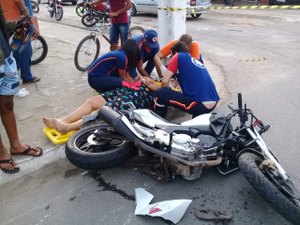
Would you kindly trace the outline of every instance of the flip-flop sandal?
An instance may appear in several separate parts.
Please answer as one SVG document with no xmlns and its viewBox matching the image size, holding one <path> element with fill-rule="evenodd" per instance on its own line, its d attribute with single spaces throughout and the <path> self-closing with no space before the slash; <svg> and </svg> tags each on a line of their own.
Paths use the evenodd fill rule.
<svg viewBox="0 0 300 225">
<path fill-rule="evenodd" d="M 195 215 L 198 219 L 207 220 L 228 220 L 232 219 L 233 215 L 231 213 L 227 212 L 214 210 L 208 209 L 196 209 L 194 213 Z"/>
<path fill-rule="evenodd" d="M 3 172 L 8 174 L 12 174 L 16 173 L 20 171 L 20 168 L 18 167 L 14 167 L 13 163 L 13 159 L 11 158 L 7 160 L 0 160 L 0 167 Z M 1 167 L 1 164 L 8 164 L 8 163 L 12 165 L 13 167 L 13 169 L 6 169 Z"/>
<path fill-rule="evenodd" d="M 37 157 L 41 156 L 43 153 L 42 149 L 39 147 L 32 147 L 28 145 L 25 146 L 29 147 L 22 152 L 12 153 L 10 154 L 15 155 L 26 155 L 30 156 Z M 30 151 L 39 152 L 39 154 L 35 155 L 34 154 L 30 154 Z"/>
</svg>

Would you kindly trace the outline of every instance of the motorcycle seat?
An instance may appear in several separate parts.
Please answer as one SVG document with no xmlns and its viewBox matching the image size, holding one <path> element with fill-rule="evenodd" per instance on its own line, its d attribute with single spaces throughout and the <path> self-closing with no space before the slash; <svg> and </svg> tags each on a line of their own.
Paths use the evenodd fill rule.
<svg viewBox="0 0 300 225">
<path fill-rule="evenodd" d="M 211 116 L 211 114 L 206 114 L 200 115 L 190 120 L 183 122 L 179 124 L 170 122 L 163 118 L 158 115 L 152 111 L 147 109 L 138 109 L 134 110 L 134 119 L 140 123 L 147 126 L 151 128 L 156 128 L 161 129 L 168 133 L 177 132 L 182 132 L 186 133 L 191 131 L 192 130 L 196 130 L 196 131 L 201 133 L 210 134 L 211 132 L 209 119 Z"/>
</svg>

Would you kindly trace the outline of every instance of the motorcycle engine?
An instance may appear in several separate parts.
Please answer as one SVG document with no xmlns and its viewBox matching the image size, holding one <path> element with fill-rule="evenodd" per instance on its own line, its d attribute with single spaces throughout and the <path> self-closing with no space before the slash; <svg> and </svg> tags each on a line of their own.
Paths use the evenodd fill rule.
<svg viewBox="0 0 300 225">
<path fill-rule="evenodd" d="M 199 143 L 199 139 L 195 139 L 190 136 L 186 134 L 176 134 L 174 133 L 172 138 L 171 147 L 171 151 L 170 153 L 184 159 L 186 159 L 190 161 L 194 160 L 198 149 L 195 147 L 195 143 Z"/>
<path fill-rule="evenodd" d="M 205 160 L 212 160 L 216 158 L 217 154 L 216 149 L 209 148 L 208 146 L 212 144 L 215 140 L 211 137 L 207 135 L 199 135 L 198 138 L 190 138 L 192 137 L 186 134 L 174 134 L 172 138 L 171 147 L 171 151 L 170 153 L 179 157 L 187 160 L 192 161 L 196 159 Z"/>
</svg>

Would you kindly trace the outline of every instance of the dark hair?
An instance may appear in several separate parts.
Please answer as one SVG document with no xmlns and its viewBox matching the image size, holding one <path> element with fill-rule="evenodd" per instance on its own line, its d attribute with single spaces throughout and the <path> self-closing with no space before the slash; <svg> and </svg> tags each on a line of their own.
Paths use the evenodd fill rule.
<svg viewBox="0 0 300 225">
<path fill-rule="evenodd" d="M 175 54 L 177 52 L 188 52 L 188 49 L 185 43 L 180 41 L 177 41 L 173 46 L 171 49 L 172 54 Z"/>
<path fill-rule="evenodd" d="M 188 49 L 191 45 L 193 40 L 191 36 L 188 34 L 185 34 L 181 35 L 181 36 L 178 41 L 184 42 L 188 47 Z"/>
<path fill-rule="evenodd" d="M 122 44 L 121 49 L 122 50 L 125 52 L 128 60 L 128 68 L 135 68 L 137 64 L 137 63 L 140 59 L 140 51 L 139 47 L 137 43 L 134 39 L 128 39 Z"/>
</svg>

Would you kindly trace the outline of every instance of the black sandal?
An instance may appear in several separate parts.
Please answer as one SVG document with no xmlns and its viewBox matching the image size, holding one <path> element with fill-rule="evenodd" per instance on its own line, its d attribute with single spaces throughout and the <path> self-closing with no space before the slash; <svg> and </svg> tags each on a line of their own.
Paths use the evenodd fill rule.
<svg viewBox="0 0 300 225">
<path fill-rule="evenodd" d="M 13 159 L 11 158 L 7 160 L 0 160 L 0 167 L 3 172 L 8 174 L 12 174 L 16 173 L 20 171 L 20 168 L 19 167 L 15 167 L 13 164 Z M 13 167 L 13 169 L 6 169 L 1 167 L 1 164 L 8 164 L 8 163 L 12 165 Z"/>
</svg>

